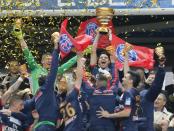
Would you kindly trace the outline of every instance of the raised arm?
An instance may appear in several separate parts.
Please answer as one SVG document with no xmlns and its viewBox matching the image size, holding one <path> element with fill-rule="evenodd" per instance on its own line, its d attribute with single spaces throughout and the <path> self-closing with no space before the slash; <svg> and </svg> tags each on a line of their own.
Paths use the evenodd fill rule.
<svg viewBox="0 0 174 131">
<path fill-rule="evenodd" d="M 57 69 L 59 61 L 58 49 L 59 47 L 58 48 L 59 37 L 60 37 L 58 32 L 56 32 L 52 34 L 53 40 L 52 40 L 54 44 L 54 50 L 52 54 L 52 57 L 51 68 L 46 80 L 46 86 L 45 84 L 44 89 L 45 87 L 48 92 L 49 90 L 52 91 L 54 90 L 54 85 L 57 74 L 58 68 Z"/>
<path fill-rule="evenodd" d="M 129 63 L 129 54 L 128 53 L 131 48 L 131 45 L 127 43 L 125 43 L 125 48 L 123 50 L 123 54 L 125 59 L 124 62 L 124 75 L 130 70 Z"/>
<path fill-rule="evenodd" d="M 146 95 L 146 99 L 152 102 L 154 102 L 157 97 L 161 91 L 163 84 L 165 76 L 165 69 L 164 71 L 165 63 L 166 60 L 164 54 L 163 54 L 162 58 L 160 54 L 159 56 L 158 53 L 156 53 L 158 57 L 158 59 L 159 65 L 158 70 L 155 76 L 155 79 L 152 84 Z"/>
<path fill-rule="evenodd" d="M 75 88 L 79 90 L 80 90 L 82 83 L 83 76 L 85 65 L 85 63 L 86 59 L 82 57 L 82 54 L 78 54 L 77 67 L 76 75 Z"/>
<path fill-rule="evenodd" d="M 59 67 L 58 68 L 58 74 L 61 75 L 65 72 L 77 62 L 77 56 L 75 56 L 69 60 L 67 60 L 69 61 Z"/>
<path fill-rule="evenodd" d="M 112 77 L 111 82 L 111 88 L 118 88 L 118 83 L 117 85 L 118 79 L 118 73 L 115 62 L 117 59 L 115 55 L 115 48 L 112 46 L 110 46 L 106 48 L 107 51 L 110 55 L 111 64 L 110 68 L 110 72 Z"/>
<path fill-rule="evenodd" d="M 56 78 L 58 69 L 57 66 L 58 68 L 59 58 L 58 59 L 59 55 L 58 52 L 59 48 L 59 44 L 58 46 L 60 35 L 59 37 L 59 32 L 54 32 L 51 36 L 53 44 L 54 44 L 54 49 L 52 55 L 52 59 L 50 71 L 48 74 L 47 79 L 46 77 L 46 82 L 45 86 L 41 86 L 41 89 L 46 89 L 47 93 L 49 92 L 53 92 L 54 90 L 54 85 Z"/>
<path fill-rule="evenodd" d="M 28 48 L 28 47 L 24 39 L 24 37 L 21 29 L 20 27 L 17 31 L 16 29 L 16 25 L 15 24 L 13 31 L 13 35 L 17 38 L 19 42 L 24 55 L 25 60 L 26 59 L 28 66 L 30 70 L 34 70 L 38 65 L 33 56 Z"/>
<path fill-rule="evenodd" d="M 13 93 L 18 90 L 19 87 L 23 81 L 23 78 L 21 77 L 19 77 L 15 83 L 9 87 L 9 89 L 5 92 L 6 93 L 2 95 L 1 101 L 2 105 L 5 105 L 8 100 Z"/>
<path fill-rule="evenodd" d="M 97 63 L 97 47 L 100 36 L 99 32 L 98 30 L 96 35 L 92 46 L 92 50 L 90 60 L 90 64 L 91 66 L 95 66 Z"/>
<path fill-rule="evenodd" d="M 69 60 L 67 60 L 69 61 L 59 67 L 58 68 L 58 74 L 61 75 L 73 66 L 77 61 L 77 56 L 75 56 Z M 91 52 L 92 48 L 91 50 L 92 46 L 91 44 L 90 46 L 87 47 L 89 48 L 87 48 L 83 51 L 83 55 L 91 54 Z"/>
<path fill-rule="evenodd" d="M 155 79 L 152 84 L 146 95 L 146 99 L 147 99 L 152 102 L 156 101 L 155 100 L 158 96 L 161 91 L 162 88 L 165 75 L 165 71 L 163 67 L 159 67 L 155 77 Z"/>
</svg>

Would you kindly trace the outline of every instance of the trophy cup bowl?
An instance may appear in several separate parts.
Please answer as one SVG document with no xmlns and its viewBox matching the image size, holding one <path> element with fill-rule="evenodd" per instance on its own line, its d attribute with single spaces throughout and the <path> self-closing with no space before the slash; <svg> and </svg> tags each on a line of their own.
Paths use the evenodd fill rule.
<svg viewBox="0 0 174 131">
<path fill-rule="evenodd" d="M 156 49 L 155 47 L 155 52 L 159 59 L 160 60 L 161 60 L 165 57 L 164 54 L 164 48 L 161 44 L 160 42 L 159 45 L 158 43 Z"/>
<path fill-rule="evenodd" d="M 114 14 L 114 10 L 112 8 L 100 7 L 96 9 L 96 11 L 97 19 L 100 25 L 99 30 L 99 32 L 103 34 L 107 34 L 109 32 L 108 27 L 109 22 L 112 20 Z"/>
<path fill-rule="evenodd" d="M 18 32 L 19 31 L 21 30 L 22 23 L 22 19 L 16 19 L 15 22 L 15 26 L 14 24 L 15 28 L 14 30 Z"/>
</svg>

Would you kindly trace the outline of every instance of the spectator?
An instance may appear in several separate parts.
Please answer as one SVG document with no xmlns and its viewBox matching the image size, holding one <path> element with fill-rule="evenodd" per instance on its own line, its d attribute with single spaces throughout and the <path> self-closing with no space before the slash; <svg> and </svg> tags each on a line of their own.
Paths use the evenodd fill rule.
<svg viewBox="0 0 174 131">
<path fill-rule="evenodd" d="M 167 108 L 170 112 L 174 113 L 174 108 L 173 110 L 174 106 L 174 67 L 172 68 L 173 76 L 173 84 L 171 84 L 165 87 L 165 89 L 167 92 L 168 99 L 167 104 Z"/>
<path fill-rule="evenodd" d="M 145 87 L 140 93 L 141 105 L 143 112 L 143 116 L 148 120 L 144 122 L 144 124 L 139 125 L 139 130 L 142 131 L 154 131 L 153 123 L 154 119 L 154 115 L 153 117 L 154 111 L 154 102 L 158 95 L 161 91 L 164 79 L 165 74 L 164 67 L 165 59 L 161 60 L 159 60 L 159 66 L 156 74 L 155 74 L 151 72 L 146 81 Z"/>
<path fill-rule="evenodd" d="M 12 61 L 9 61 L 7 65 L 8 67 L 8 72 L 4 79 L 3 78 L 2 85 L 3 85 L 7 87 L 7 88 L 11 86 L 15 81 L 16 83 L 16 81 L 19 76 L 19 65 L 18 61 L 14 60 L 10 60 Z"/>
<path fill-rule="evenodd" d="M 166 94 L 160 93 L 156 99 L 154 103 L 154 106 L 155 112 L 158 111 L 163 113 L 166 117 L 165 117 L 169 122 L 169 118 L 173 115 L 171 112 L 167 111 L 166 107 L 165 106 L 167 102 L 167 99 L 165 95 Z M 156 116 L 154 115 L 154 117 L 158 117 Z"/>
<path fill-rule="evenodd" d="M 169 131 L 174 131 L 174 114 L 170 119 L 168 130 Z"/>
<path fill-rule="evenodd" d="M 0 117 L 2 126 L 2 130 L 15 130 L 24 131 L 25 128 L 24 125 L 26 118 L 26 117 L 23 113 L 19 112 L 24 108 L 24 104 L 22 98 L 21 100 L 20 96 L 15 95 L 11 97 L 9 104 L 9 109 L 4 109 L 0 111 Z"/>
</svg>

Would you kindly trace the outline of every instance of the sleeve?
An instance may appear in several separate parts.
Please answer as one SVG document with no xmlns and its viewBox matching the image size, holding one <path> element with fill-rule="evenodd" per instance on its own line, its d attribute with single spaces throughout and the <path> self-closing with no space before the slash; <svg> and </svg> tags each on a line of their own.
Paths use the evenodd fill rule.
<svg viewBox="0 0 174 131">
<path fill-rule="evenodd" d="M 72 58 L 67 62 L 59 67 L 58 68 L 58 74 L 61 75 L 70 68 L 77 62 L 77 56 L 76 56 Z"/>
<path fill-rule="evenodd" d="M 131 108 L 132 103 L 133 105 L 133 100 L 131 96 L 128 92 L 124 92 L 123 99 L 123 103 L 125 108 Z"/>
<path fill-rule="evenodd" d="M 30 112 L 35 109 L 35 103 L 34 96 L 32 99 L 24 101 L 24 109 L 22 111 L 23 113 L 27 113 Z"/>
<path fill-rule="evenodd" d="M 118 76 L 117 69 L 115 63 L 111 63 L 111 65 L 110 70 L 112 71 L 110 71 L 112 76 L 111 82 L 111 86 L 112 90 L 113 88 L 117 89 L 118 88 L 118 84 L 119 80 L 118 82 Z"/>
<path fill-rule="evenodd" d="M 38 65 L 34 58 L 32 54 L 29 50 L 28 48 L 25 48 L 23 51 L 24 56 L 27 62 L 28 66 L 31 71 L 38 67 Z"/>
<path fill-rule="evenodd" d="M 58 68 L 57 69 L 59 60 L 58 57 L 59 57 L 58 54 L 57 50 L 54 49 L 53 54 L 52 52 L 52 57 L 51 68 L 49 73 L 46 79 L 46 83 L 45 86 L 40 87 L 43 89 L 46 89 L 47 93 L 50 92 L 54 92 L 54 85 L 57 74 Z"/>
<path fill-rule="evenodd" d="M 148 91 L 145 97 L 146 97 L 146 99 L 152 102 L 156 101 L 155 100 L 158 96 L 161 91 L 162 88 L 165 75 L 165 72 L 163 68 L 159 67 L 155 77 L 155 79 L 152 84 L 152 85 Z"/>
</svg>

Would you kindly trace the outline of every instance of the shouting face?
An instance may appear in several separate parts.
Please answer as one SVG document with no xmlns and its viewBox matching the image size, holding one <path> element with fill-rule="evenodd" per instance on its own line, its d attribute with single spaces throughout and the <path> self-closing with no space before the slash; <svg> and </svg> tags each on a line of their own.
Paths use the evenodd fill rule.
<svg viewBox="0 0 174 131">
<path fill-rule="evenodd" d="M 101 54 L 99 57 L 98 62 L 98 66 L 103 69 L 107 68 L 108 67 L 110 63 L 109 56 L 105 54 Z"/>
</svg>

